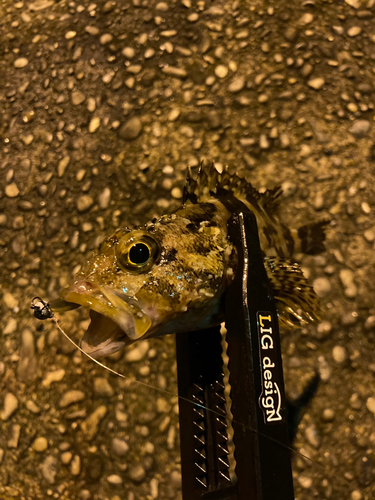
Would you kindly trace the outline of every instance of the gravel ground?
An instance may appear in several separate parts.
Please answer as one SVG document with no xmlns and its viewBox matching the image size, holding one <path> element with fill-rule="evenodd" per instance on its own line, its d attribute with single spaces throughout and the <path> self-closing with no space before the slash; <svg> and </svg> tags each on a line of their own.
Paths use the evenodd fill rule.
<svg viewBox="0 0 375 500">
<path fill-rule="evenodd" d="M 240 1 L 150 0 L 84 2 L 43 0 L 31 2 L 0 0 L 0 254 L 1 264 L 0 313 L 0 498 L 102 500 L 181 499 L 179 458 L 177 398 L 115 377 L 84 360 L 50 323 L 39 323 L 30 315 L 30 299 L 36 295 L 51 299 L 107 233 L 122 225 L 138 224 L 179 207 L 186 165 L 196 166 L 202 158 L 232 167 L 259 187 L 284 186 L 283 219 L 293 226 L 329 217 L 327 252 L 317 257 L 301 257 L 300 261 L 322 299 L 325 317 L 321 324 L 283 335 L 284 364 L 288 397 L 295 401 L 317 371 L 323 380 L 299 427 L 294 448 L 317 462 L 311 463 L 296 455 L 294 461 L 296 499 L 366 500 L 375 498 L 375 383 L 374 184 L 375 0 Z M 143 342 L 106 360 L 111 367 L 158 388 L 176 393 L 176 373 L 173 337 Z M 62 325 L 75 339 L 81 338 L 88 316 L 79 310 L 65 315 Z"/>
</svg>

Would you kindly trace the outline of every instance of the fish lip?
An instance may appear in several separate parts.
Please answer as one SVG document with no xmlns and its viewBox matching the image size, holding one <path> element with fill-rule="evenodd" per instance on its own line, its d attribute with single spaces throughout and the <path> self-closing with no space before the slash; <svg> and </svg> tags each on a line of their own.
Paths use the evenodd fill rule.
<svg viewBox="0 0 375 500">
<path fill-rule="evenodd" d="M 75 303 L 88 308 L 104 316 L 109 318 L 117 324 L 132 341 L 137 340 L 147 333 L 152 323 L 149 317 L 143 312 L 141 307 L 134 298 L 122 293 L 103 286 L 98 286 L 91 282 L 82 280 L 74 283 L 73 286 L 65 288 L 61 291 L 60 298 L 68 302 Z"/>
</svg>

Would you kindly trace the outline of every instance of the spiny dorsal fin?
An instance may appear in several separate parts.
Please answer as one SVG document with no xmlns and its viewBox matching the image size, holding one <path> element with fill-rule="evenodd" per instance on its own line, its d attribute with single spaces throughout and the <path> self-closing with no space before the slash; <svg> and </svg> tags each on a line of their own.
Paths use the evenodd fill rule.
<svg viewBox="0 0 375 500">
<path fill-rule="evenodd" d="M 265 257 L 264 264 L 273 292 L 278 312 L 280 326 L 289 329 L 298 327 L 309 322 L 318 321 L 320 313 L 320 302 L 315 292 L 304 276 L 299 265 L 291 261 L 278 258 L 269 258 Z"/>
<path fill-rule="evenodd" d="M 282 192 L 281 186 L 272 189 L 268 189 L 262 194 L 254 188 L 251 183 L 240 177 L 235 174 L 230 174 L 226 167 L 221 174 L 217 171 L 213 161 L 208 169 L 205 168 L 203 162 L 201 162 L 196 179 L 192 178 L 190 166 L 188 172 L 184 190 L 183 202 L 185 203 L 189 201 L 193 203 L 199 202 L 201 198 L 210 194 L 215 195 L 219 189 L 224 189 L 233 193 L 235 197 L 245 198 L 253 206 L 258 205 L 271 215 L 277 209 L 280 196 Z"/>
</svg>

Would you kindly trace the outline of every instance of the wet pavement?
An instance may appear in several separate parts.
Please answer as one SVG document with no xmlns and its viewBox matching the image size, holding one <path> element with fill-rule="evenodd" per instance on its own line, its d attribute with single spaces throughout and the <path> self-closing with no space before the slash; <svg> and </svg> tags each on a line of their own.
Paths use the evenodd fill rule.
<svg viewBox="0 0 375 500">
<path fill-rule="evenodd" d="M 38 323 L 29 312 L 32 297 L 54 298 L 91 251 L 118 226 L 141 224 L 180 206 L 186 165 L 197 166 L 202 158 L 245 175 L 257 188 L 283 185 L 282 219 L 294 227 L 324 218 L 332 220 L 327 231 L 327 253 L 314 257 L 300 256 L 300 263 L 323 301 L 323 323 L 282 335 L 288 397 L 295 401 L 318 372 L 322 382 L 299 427 L 294 449 L 312 458 L 312 463 L 295 454 L 294 463 L 296 499 L 368 500 L 375 497 L 375 292 L 374 275 L 375 253 L 374 180 L 375 0 L 351 0 L 330 2 L 307 0 L 294 4 L 284 1 L 99 1 L 95 3 L 42 0 L 30 2 L 0 0 L 0 254 L 1 264 L 0 313 L 0 498 L 129 500 L 181 498 L 177 397 L 118 378 L 87 361 L 60 334 L 52 322 Z M 176 371 L 173 337 L 144 341 L 106 360 L 113 369 L 176 395 Z M 62 317 L 62 327 L 77 340 L 81 338 L 89 317 L 79 309 Z"/>
</svg>

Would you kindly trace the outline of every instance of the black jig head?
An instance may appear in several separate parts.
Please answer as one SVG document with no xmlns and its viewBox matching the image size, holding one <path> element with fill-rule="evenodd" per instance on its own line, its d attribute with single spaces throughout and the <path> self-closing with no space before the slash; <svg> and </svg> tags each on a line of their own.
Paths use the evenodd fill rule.
<svg viewBox="0 0 375 500">
<path fill-rule="evenodd" d="M 31 308 L 34 312 L 34 316 L 38 319 L 40 320 L 44 320 L 53 318 L 54 314 L 51 309 L 48 303 L 44 301 L 39 297 L 34 297 L 32 301 Z"/>
</svg>

